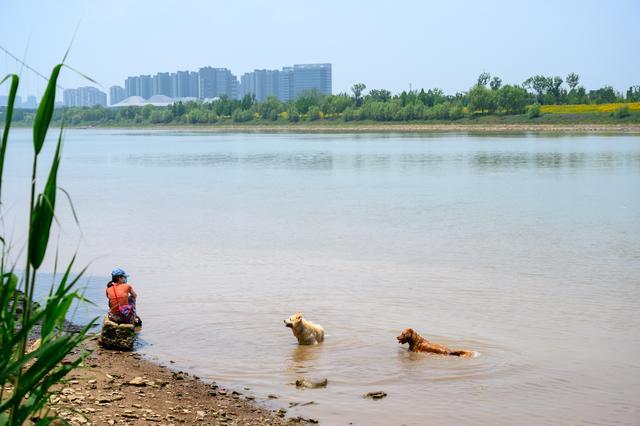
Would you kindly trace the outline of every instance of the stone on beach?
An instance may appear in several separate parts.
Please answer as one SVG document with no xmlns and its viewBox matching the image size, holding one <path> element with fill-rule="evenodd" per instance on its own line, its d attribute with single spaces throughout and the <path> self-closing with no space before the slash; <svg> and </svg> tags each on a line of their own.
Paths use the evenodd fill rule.
<svg viewBox="0 0 640 426">
<path fill-rule="evenodd" d="M 383 398 L 387 396 L 387 393 L 383 391 L 376 391 L 374 392 L 370 392 L 364 395 L 364 398 L 369 398 L 374 399 L 374 400 Z"/>
<path fill-rule="evenodd" d="M 99 342 L 101 346 L 110 349 L 132 351 L 135 339 L 135 332 L 133 324 L 118 324 L 108 319 L 108 316 L 105 316 L 102 326 L 102 330 Z"/>
<path fill-rule="evenodd" d="M 297 380 L 296 381 L 295 383 L 297 388 L 323 388 L 327 386 L 328 382 L 327 378 L 320 380 L 309 380 L 305 378 L 302 378 Z"/>
<path fill-rule="evenodd" d="M 142 387 L 147 385 L 146 380 L 143 378 L 138 376 L 128 382 L 129 385 L 135 386 Z"/>
</svg>

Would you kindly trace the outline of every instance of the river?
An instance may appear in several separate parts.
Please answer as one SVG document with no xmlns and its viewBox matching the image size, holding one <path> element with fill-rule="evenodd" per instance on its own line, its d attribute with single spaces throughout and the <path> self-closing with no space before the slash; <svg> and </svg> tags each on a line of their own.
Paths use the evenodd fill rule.
<svg viewBox="0 0 640 426">
<path fill-rule="evenodd" d="M 124 267 L 140 296 L 139 309 L 144 321 L 140 351 L 150 358 L 238 389 L 275 408 L 289 408 L 288 415 L 317 417 L 324 424 L 386 425 L 455 424 L 637 424 L 640 412 L 640 137 L 632 135 L 464 134 L 252 134 L 127 130 L 66 130 L 59 184 L 70 193 L 80 222 L 76 225 L 65 197 L 58 197 L 58 228 L 52 239 L 50 254 L 58 243 L 61 260 L 79 251 L 78 265 L 90 264 L 88 278 L 80 282 L 102 310 L 109 270 Z M 17 248 L 23 244 L 32 150 L 30 130 L 12 131 L 3 186 L 4 228 Z M 471 360 L 409 353 L 394 337 L 410 326 L 430 340 L 480 353 Z M 327 329 L 324 344 L 300 348 L 282 321 L 297 311 Z M 329 379 L 327 389 L 298 390 L 292 382 L 301 377 Z M 389 395 L 377 402 L 361 396 L 380 389 Z M 39 167 L 49 166 L 54 133 Z M 53 272 L 53 254 L 42 271 Z M 76 313 L 82 319 L 94 310 Z"/>
</svg>

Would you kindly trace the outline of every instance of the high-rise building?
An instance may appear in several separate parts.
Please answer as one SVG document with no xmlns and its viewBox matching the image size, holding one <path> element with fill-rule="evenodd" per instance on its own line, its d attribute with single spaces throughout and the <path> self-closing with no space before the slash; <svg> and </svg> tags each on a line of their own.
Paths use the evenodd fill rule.
<svg viewBox="0 0 640 426">
<path fill-rule="evenodd" d="M 273 96 L 279 98 L 279 77 L 280 71 L 276 70 L 254 70 L 253 72 L 245 73 L 241 78 L 242 96 L 253 93 L 258 101 L 265 101 L 268 97 Z"/>
<path fill-rule="evenodd" d="M 178 71 L 178 72 L 170 74 L 172 90 L 174 97 L 178 97 L 178 93 L 182 91 L 179 90 L 178 78 L 178 74 L 182 71 Z"/>
<path fill-rule="evenodd" d="M 78 98 L 77 89 L 65 89 L 63 92 L 63 101 L 65 106 L 68 107 L 72 107 L 79 106 L 78 103 Z"/>
<path fill-rule="evenodd" d="M 293 75 L 294 77 L 293 67 L 283 67 L 279 74 L 279 89 L 278 91 L 279 95 L 279 99 L 284 102 L 288 102 L 294 98 Z"/>
<path fill-rule="evenodd" d="M 199 95 L 199 73 L 197 72 L 189 72 L 189 85 L 188 96 L 191 97 L 196 97 L 196 99 Z"/>
<path fill-rule="evenodd" d="M 162 73 L 161 72 L 156 74 L 153 78 L 152 95 L 164 95 L 170 97 L 174 97 L 171 77 L 168 72 Z"/>
<path fill-rule="evenodd" d="M 322 64 L 296 64 L 293 68 L 293 96 L 295 97 L 307 90 L 311 90 L 315 89 L 324 94 L 331 94 L 332 89 L 331 64 L 327 63 Z"/>
<path fill-rule="evenodd" d="M 180 98 L 191 97 L 198 97 L 198 73 L 186 71 L 179 71 L 171 76 L 175 76 L 173 81 L 174 83 L 174 97 Z"/>
<path fill-rule="evenodd" d="M 22 108 L 23 109 L 36 109 L 38 104 L 37 105 L 37 100 L 35 96 L 29 95 L 23 104 L 21 96 L 16 96 L 14 103 L 14 108 L 18 109 Z M 8 106 L 9 96 L 0 96 L 0 107 L 4 107 Z"/>
<path fill-rule="evenodd" d="M 199 69 L 199 98 L 213 98 L 225 95 L 232 99 L 238 99 L 238 81 L 235 75 L 232 74 L 230 70 L 223 68 L 204 67 Z"/>
<path fill-rule="evenodd" d="M 138 79 L 138 95 L 145 99 L 149 99 L 153 94 L 153 78 L 149 75 L 141 75 Z"/>
<path fill-rule="evenodd" d="M 120 86 L 111 86 L 110 89 L 110 105 L 113 105 L 123 100 L 127 97 L 126 92 L 126 90 Z"/>
<path fill-rule="evenodd" d="M 141 95 L 140 94 L 139 89 L 140 86 L 139 81 L 139 77 L 135 76 L 129 76 L 125 81 L 125 93 L 126 97 L 137 96 Z"/>
<path fill-rule="evenodd" d="M 93 87 L 82 87 L 75 89 L 66 89 L 63 93 L 63 97 L 64 105 L 68 107 L 91 107 L 97 105 L 106 106 L 107 102 L 107 94 Z"/>
<path fill-rule="evenodd" d="M 28 96 L 26 101 L 21 105 L 23 109 L 36 109 L 38 105 L 37 100 L 35 96 L 29 95 L 31 96 Z"/>
</svg>

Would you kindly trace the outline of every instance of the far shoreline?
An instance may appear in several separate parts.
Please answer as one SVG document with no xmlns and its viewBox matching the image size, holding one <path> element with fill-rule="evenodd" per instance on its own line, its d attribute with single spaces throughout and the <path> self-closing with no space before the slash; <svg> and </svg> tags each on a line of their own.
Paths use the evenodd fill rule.
<svg viewBox="0 0 640 426">
<path fill-rule="evenodd" d="M 198 125 L 162 124 L 152 125 L 148 124 L 140 125 L 113 125 L 65 126 L 66 129 L 125 130 L 157 130 L 220 133 L 369 133 L 480 133 L 484 134 L 497 133 L 545 133 L 568 134 L 640 134 L 640 123 L 569 123 L 565 124 L 553 123 L 439 123 L 372 123 L 352 124 L 331 122 L 327 123 L 269 124 L 256 123 L 246 124 L 218 124 Z M 30 128 L 30 126 L 22 126 L 18 125 L 17 128 Z"/>
</svg>

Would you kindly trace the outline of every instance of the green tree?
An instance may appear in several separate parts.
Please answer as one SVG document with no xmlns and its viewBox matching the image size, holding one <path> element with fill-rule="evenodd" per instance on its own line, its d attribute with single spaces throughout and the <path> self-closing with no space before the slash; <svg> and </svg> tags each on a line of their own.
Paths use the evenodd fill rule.
<svg viewBox="0 0 640 426">
<path fill-rule="evenodd" d="M 244 110 L 250 110 L 256 101 L 255 94 L 253 93 L 248 93 L 246 94 L 245 94 L 241 102 L 241 109 Z"/>
<path fill-rule="evenodd" d="M 320 119 L 321 117 L 321 112 L 319 107 L 314 105 L 309 108 L 308 113 L 308 117 L 310 121 L 315 121 Z"/>
<path fill-rule="evenodd" d="M 547 77 L 540 75 L 535 75 L 537 76 L 530 77 L 523 83 L 523 87 L 531 89 L 535 91 L 538 103 L 543 103 L 544 101 L 543 97 L 547 90 L 550 84 Z"/>
<path fill-rule="evenodd" d="M 508 114 L 516 114 L 523 113 L 526 107 L 528 95 L 525 89 L 519 86 L 513 85 L 505 85 L 497 91 L 497 107 L 503 110 Z"/>
<path fill-rule="evenodd" d="M 274 112 L 276 115 L 277 120 L 277 114 L 285 110 L 284 104 L 278 100 L 275 96 L 269 96 L 265 102 L 257 103 L 254 107 L 256 111 L 263 119 L 267 119 L 272 120 Z"/>
<path fill-rule="evenodd" d="M 608 103 L 612 103 L 618 101 L 618 96 L 612 86 L 605 86 L 599 89 L 589 91 L 589 99 L 593 102 L 597 104 Z"/>
<path fill-rule="evenodd" d="M 289 110 L 288 111 L 288 120 L 291 122 L 295 123 L 300 121 L 300 115 L 295 106 L 290 106 Z"/>
<path fill-rule="evenodd" d="M 481 86 L 483 87 L 487 85 L 489 83 L 491 76 L 489 73 L 484 72 L 480 74 L 477 80 L 477 86 Z"/>
<path fill-rule="evenodd" d="M 455 104 L 450 107 L 449 112 L 449 118 L 452 120 L 458 120 L 463 118 L 464 116 L 464 109 L 462 105 L 460 104 Z"/>
<path fill-rule="evenodd" d="M 359 120 L 359 115 L 358 110 L 357 110 L 353 107 L 349 107 L 344 110 L 342 117 L 344 121 L 352 121 Z"/>
<path fill-rule="evenodd" d="M 426 92 L 422 88 L 417 96 L 420 102 L 427 107 L 431 107 L 437 104 L 443 103 L 447 101 L 447 98 L 442 90 L 438 88 L 430 89 Z"/>
<path fill-rule="evenodd" d="M 321 111 L 326 115 L 332 114 L 341 113 L 348 107 L 354 105 L 353 99 L 348 94 L 343 93 L 336 95 L 329 95 L 324 98 L 321 107 Z"/>
<path fill-rule="evenodd" d="M 387 90 L 383 89 L 374 89 L 370 90 L 367 96 L 367 100 L 377 101 L 382 102 L 387 102 L 391 100 L 392 96 L 391 92 Z"/>
<path fill-rule="evenodd" d="M 639 102 L 640 100 L 640 85 L 635 85 L 637 86 L 632 86 L 627 90 L 626 95 L 626 100 L 629 102 Z"/>
<path fill-rule="evenodd" d="M 306 114 L 311 106 L 318 106 L 318 107 L 322 104 L 323 96 L 317 89 L 312 89 L 310 90 L 306 90 L 299 94 L 293 102 L 297 111 L 302 114 Z"/>
<path fill-rule="evenodd" d="M 476 85 L 469 91 L 468 98 L 468 106 L 471 113 L 479 110 L 482 114 L 486 111 L 490 113 L 494 111 L 496 107 L 496 99 L 495 92 L 489 89 L 482 85 Z"/>
<path fill-rule="evenodd" d="M 502 81 L 500 77 L 494 76 L 490 83 L 489 84 L 491 89 L 494 90 L 499 90 L 502 85 Z"/>
<path fill-rule="evenodd" d="M 566 78 L 566 81 L 571 91 L 575 90 L 579 83 L 579 75 L 575 73 L 571 72 L 573 73 L 568 74 Z"/>
<path fill-rule="evenodd" d="M 366 88 L 366 85 L 363 83 L 357 83 L 352 86 L 351 90 L 353 94 L 354 100 L 354 102 L 356 106 L 357 107 L 361 106 L 362 102 L 362 96 L 363 92 Z"/>
<path fill-rule="evenodd" d="M 556 75 L 555 77 L 547 79 L 547 85 L 548 83 L 547 92 L 549 96 L 550 94 L 551 102 L 548 103 L 562 103 L 563 97 L 567 96 L 562 89 L 561 86 L 563 82 L 562 78 Z"/>
</svg>

